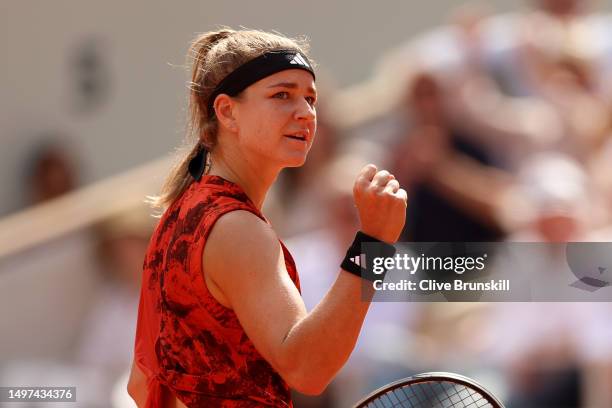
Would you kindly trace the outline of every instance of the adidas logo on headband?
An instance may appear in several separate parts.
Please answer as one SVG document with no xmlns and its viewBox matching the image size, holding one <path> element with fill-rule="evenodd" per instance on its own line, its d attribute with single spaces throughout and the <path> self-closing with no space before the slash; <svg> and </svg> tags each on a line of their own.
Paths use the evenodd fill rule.
<svg viewBox="0 0 612 408">
<path fill-rule="evenodd" d="M 301 54 L 297 53 L 290 62 L 290 64 L 300 65 L 305 66 L 310 68 L 310 66 L 303 56 Z"/>
</svg>

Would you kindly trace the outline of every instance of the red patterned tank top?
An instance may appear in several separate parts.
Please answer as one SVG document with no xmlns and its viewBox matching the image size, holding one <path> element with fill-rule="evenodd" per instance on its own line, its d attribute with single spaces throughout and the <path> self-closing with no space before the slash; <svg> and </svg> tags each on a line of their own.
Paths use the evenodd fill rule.
<svg viewBox="0 0 612 408">
<path fill-rule="evenodd" d="M 147 408 L 161 408 L 165 387 L 188 407 L 257 407 L 261 406 L 292 407 L 289 387 L 254 347 L 241 326 L 234 312 L 220 304 L 208 291 L 202 268 L 202 256 L 208 235 L 217 219 L 224 214 L 236 210 L 246 210 L 266 220 L 239 186 L 218 176 L 206 175 L 198 182 L 194 182 L 164 213 L 151 239 L 145 258 L 135 346 L 135 361 L 146 376 L 148 393 Z M 281 241 L 287 271 L 299 291 L 299 280 L 294 261 Z"/>
</svg>

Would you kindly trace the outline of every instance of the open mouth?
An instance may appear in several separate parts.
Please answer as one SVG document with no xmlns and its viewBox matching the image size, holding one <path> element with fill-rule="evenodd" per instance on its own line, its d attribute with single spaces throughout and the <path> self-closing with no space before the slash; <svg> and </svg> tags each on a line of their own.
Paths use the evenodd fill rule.
<svg viewBox="0 0 612 408">
<path fill-rule="evenodd" d="M 305 136 L 295 135 L 284 135 L 287 137 L 295 140 L 304 141 L 304 142 L 306 141 L 306 137 Z"/>
</svg>

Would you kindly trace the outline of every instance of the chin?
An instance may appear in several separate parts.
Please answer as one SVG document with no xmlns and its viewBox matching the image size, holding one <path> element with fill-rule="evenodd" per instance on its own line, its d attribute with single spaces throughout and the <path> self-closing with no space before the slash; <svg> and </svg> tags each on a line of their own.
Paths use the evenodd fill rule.
<svg viewBox="0 0 612 408">
<path fill-rule="evenodd" d="M 302 155 L 300 156 L 292 157 L 287 159 L 284 163 L 283 167 L 288 168 L 296 167 L 300 167 L 304 165 L 306 161 L 307 156 L 306 155 Z"/>
<path fill-rule="evenodd" d="M 304 165 L 307 159 L 308 151 L 298 151 L 294 150 L 292 151 L 288 151 L 275 157 L 273 160 L 279 164 L 281 168 L 287 168 L 300 167 Z"/>
</svg>

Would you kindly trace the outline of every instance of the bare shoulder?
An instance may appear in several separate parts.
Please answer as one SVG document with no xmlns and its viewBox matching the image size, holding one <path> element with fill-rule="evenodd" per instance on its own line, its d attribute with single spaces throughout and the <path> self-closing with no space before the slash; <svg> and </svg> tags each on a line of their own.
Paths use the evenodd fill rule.
<svg viewBox="0 0 612 408">
<path fill-rule="evenodd" d="M 270 225 L 249 211 L 238 210 L 225 214 L 218 219 L 209 235 L 203 255 L 203 268 L 206 274 L 207 283 L 211 283 L 213 295 L 225 305 L 233 308 L 235 301 L 232 297 L 238 296 L 272 276 L 286 275 L 281 247 L 275 232 Z"/>
<path fill-rule="evenodd" d="M 250 252 L 260 253 L 259 252 L 277 248 L 279 245 L 276 234 L 270 225 L 254 214 L 245 210 L 237 210 L 222 215 L 215 223 L 207 239 L 205 255 L 205 260 L 213 260 L 220 257 L 224 258 L 230 255 L 239 256 L 241 253 Z"/>
</svg>

